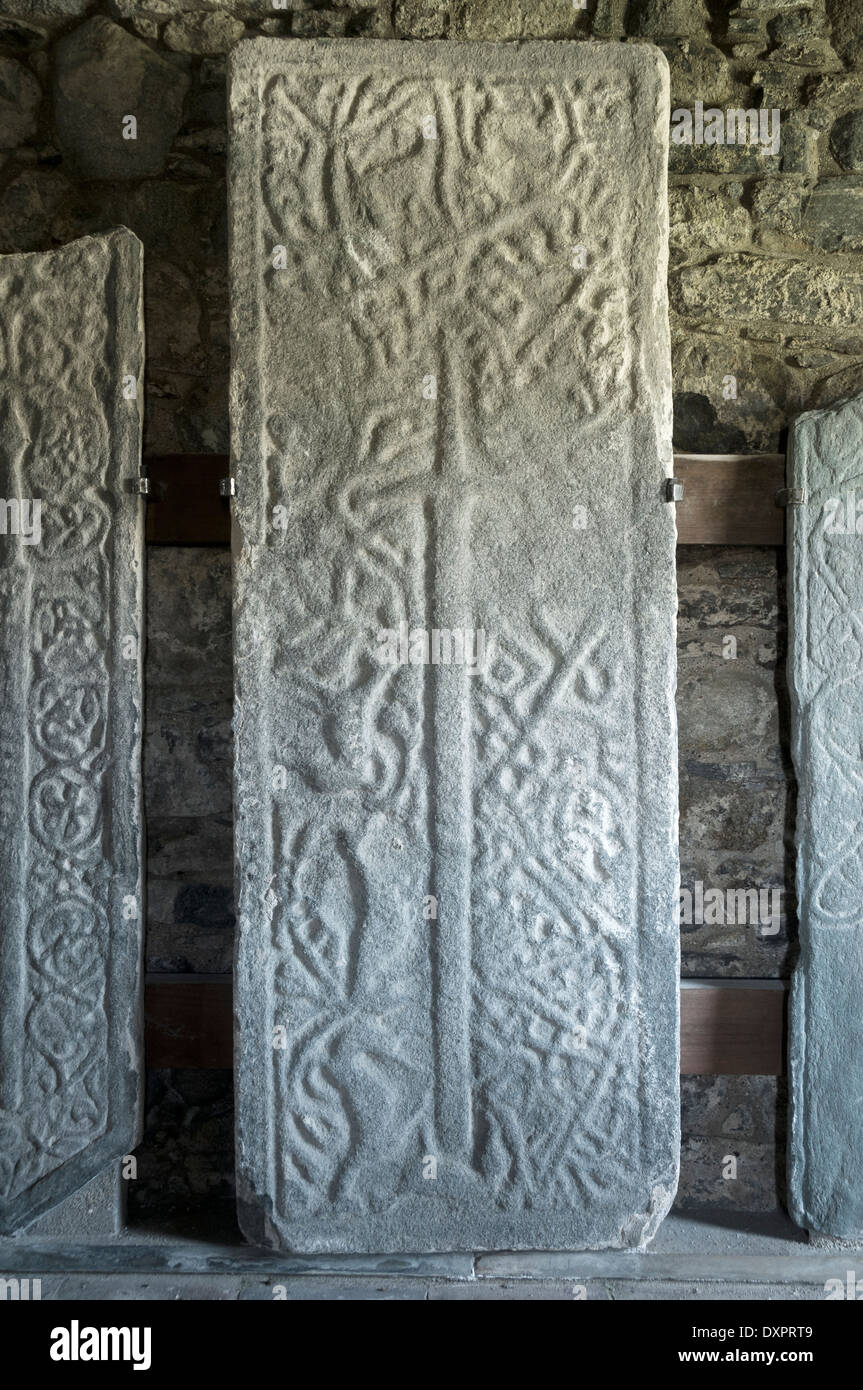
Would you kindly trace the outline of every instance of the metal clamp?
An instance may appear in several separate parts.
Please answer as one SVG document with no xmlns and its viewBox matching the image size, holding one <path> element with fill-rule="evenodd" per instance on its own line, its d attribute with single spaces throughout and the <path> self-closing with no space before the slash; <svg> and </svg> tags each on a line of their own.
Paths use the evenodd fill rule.
<svg viewBox="0 0 863 1390">
<path fill-rule="evenodd" d="M 776 496 L 776 505 L 780 507 L 799 506 L 804 504 L 805 500 L 805 489 L 801 487 L 785 487 L 777 491 Z"/>
<path fill-rule="evenodd" d="M 675 477 L 666 478 L 665 487 L 665 498 L 666 502 L 678 502 L 684 499 L 684 483 L 679 479 Z"/>
<path fill-rule="evenodd" d="M 228 499 L 237 495 L 236 482 L 235 478 L 231 476 L 226 478 L 221 479 L 219 483 L 219 493 L 222 498 Z"/>
<path fill-rule="evenodd" d="M 148 477 L 144 476 L 125 480 L 125 491 L 130 494 L 145 497 L 150 496 L 150 481 Z"/>
</svg>

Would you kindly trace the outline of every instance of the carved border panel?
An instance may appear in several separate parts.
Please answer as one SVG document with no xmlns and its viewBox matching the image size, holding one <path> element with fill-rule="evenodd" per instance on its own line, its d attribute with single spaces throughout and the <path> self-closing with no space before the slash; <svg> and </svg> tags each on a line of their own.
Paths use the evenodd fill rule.
<svg viewBox="0 0 863 1390">
<path fill-rule="evenodd" d="M 863 510 L 863 396 L 852 401 L 801 416 L 792 427 L 789 452 L 789 485 L 805 490 L 804 504 L 789 508 L 789 679 L 792 709 L 792 750 L 798 785 L 796 837 L 800 959 L 793 976 L 789 1028 L 791 1121 L 789 1144 L 789 1204 L 796 1221 L 806 1228 L 845 1239 L 863 1236 L 863 1186 L 858 1159 L 863 1141 L 863 1116 L 857 1095 L 863 1064 L 860 983 L 863 973 L 861 824 L 863 820 Z"/>
<path fill-rule="evenodd" d="M 313 1251 L 632 1246 L 649 1238 L 672 1201 L 677 1167 L 676 755 L 674 709 L 674 520 L 662 487 L 670 466 L 670 369 L 665 308 L 667 75 L 662 57 L 642 46 L 278 43 L 243 44 L 233 57 L 231 149 L 236 722 L 238 1172 L 241 1220 L 251 1240 Z M 441 634 L 473 634 L 473 661 L 441 658 Z"/>
<path fill-rule="evenodd" d="M 121 229 L 47 253 L 0 257 L 0 612 L 0 1023 L 0 1231 L 9 1232 L 53 1206 L 134 1146 L 139 1136 L 141 1057 L 142 817 L 140 763 L 144 564 L 142 502 L 125 489 L 139 474 L 143 355 L 141 245 Z"/>
</svg>

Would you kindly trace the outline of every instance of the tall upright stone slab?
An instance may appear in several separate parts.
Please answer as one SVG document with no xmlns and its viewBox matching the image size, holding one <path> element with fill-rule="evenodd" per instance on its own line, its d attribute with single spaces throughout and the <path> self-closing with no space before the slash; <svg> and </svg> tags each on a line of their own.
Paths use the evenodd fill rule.
<svg viewBox="0 0 863 1390">
<path fill-rule="evenodd" d="M 239 46 L 232 59 L 231 140 L 237 855 L 240 921 L 236 987 L 239 1211 L 250 1240 L 312 1252 L 636 1246 L 650 1237 L 673 1199 L 678 1159 L 674 516 L 664 494 L 670 462 L 670 363 L 665 304 L 667 79 L 665 59 L 650 47 L 261 41 Z"/>
<path fill-rule="evenodd" d="M 129 490 L 140 472 L 140 390 L 143 369 L 142 246 L 130 232 L 118 230 L 46 253 L 0 257 L 0 842 L 0 1233 L 13 1232 L 73 1194 L 134 1146 L 139 1135 L 140 968 L 142 921 L 140 729 L 143 590 L 143 506 Z"/>
<path fill-rule="evenodd" d="M 789 1205 L 796 1221 L 810 1230 L 841 1238 L 863 1238 L 863 853 L 860 846 L 863 829 L 863 397 L 801 416 L 791 430 L 788 485 L 804 490 L 802 504 L 789 507 L 789 675 L 792 715 L 792 749 L 799 790 L 797 809 L 797 884 L 800 954 L 793 981 L 789 1047 L 792 1109 L 789 1162 Z"/>
</svg>

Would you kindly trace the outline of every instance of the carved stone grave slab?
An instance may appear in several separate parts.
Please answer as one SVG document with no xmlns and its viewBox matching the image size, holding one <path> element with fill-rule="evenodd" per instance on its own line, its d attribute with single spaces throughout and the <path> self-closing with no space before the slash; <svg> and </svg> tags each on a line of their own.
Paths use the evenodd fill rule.
<svg viewBox="0 0 863 1390">
<path fill-rule="evenodd" d="M 675 521 L 664 490 L 671 463 L 669 346 L 665 303 L 667 67 L 649 46 L 255 41 L 235 50 L 231 74 L 232 396 L 235 518 L 238 1176 L 241 1223 L 251 1241 L 308 1252 L 636 1247 L 652 1235 L 674 1196 L 678 1157 L 678 1000 L 675 683 Z"/>
<path fill-rule="evenodd" d="M 141 1068 L 140 969 L 142 923 L 140 725 L 144 554 L 142 502 L 126 488 L 140 473 L 140 385 L 143 371 L 142 248 L 134 235 L 121 229 L 46 253 L 0 256 L 0 827 L 0 1232 L 8 1234 L 53 1208 L 99 1175 L 138 1141 Z"/>
<path fill-rule="evenodd" d="M 791 1111 L 788 1194 L 793 1217 L 812 1231 L 844 1239 L 863 1238 L 863 1107 L 859 1101 L 863 1066 L 863 730 L 863 394 L 848 402 L 802 415 L 791 428 L 788 486 L 805 490 L 803 503 L 789 508 L 789 678 L 792 706 L 792 750 L 798 785 L 797 824 L 797 885 L 800 955 L 793 980 L 789 1048 Z"/>
</svg>

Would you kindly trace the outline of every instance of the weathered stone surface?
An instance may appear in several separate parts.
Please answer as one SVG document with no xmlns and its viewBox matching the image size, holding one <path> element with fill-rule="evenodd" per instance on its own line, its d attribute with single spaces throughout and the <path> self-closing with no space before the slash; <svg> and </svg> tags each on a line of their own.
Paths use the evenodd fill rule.
<svg viewBox="0 0 863 1390">
<path fill-rule="evenodd" d="M 863 315 L 863 275 L 855 271 L 848 272 L 825 265 L 810 264 L 769 256 L 757 257 L 742 253 L 721 255 L 702 265 L 682 268 L 671 282 L 672 301 L 680 313 L 693 319 L 807 324 L 850 328 L 858 325 Z"/>
<path fill-rule="evenodd" d="M 145 791 L 148 809 L 147 970 L 152 971 L 230 973 L 233 954 L 232 820 L 231 815 L 231 555 L 210 548 L 153 548 L 148 566 L 146 686 L 151 709 L 159 709 L 145 736 Z"/>
<path fill-rule="evenodd" d="M 769 62 L 760 66 L 752 75 L 752 85 L 759 98 L 758 106 L 768 109 L 779 108 L 784 122 L 787 113 L 804 104 L 801 89 L 808 75 L 800 69 Z M 814 123 L 813 110 L 811 104 L 806 111 L 807 122 Z"/>
<path fill-rule="evenodd" d="M 126 1206 L 126 1184 L 122 1176 L 122 1160 L 115 1159 L 105 1170 L 27 1226 L 25 1234 L 29 1238 L 50 1239 L 70 1242 L 94 1240 L 101 1236 L 118 1236 L 123 1230 Z"/>
<path fill-rule="evenodd" d="M 705 321 L 702 332 L 677 327 L 673 333 L 674 427 L 674 447 L 682 452 L 708 453 L 776 452 L 783 447 L 787 404 L 799 398 L 799 387 L 779 352 L 738 337 L 735 342 L 718 332 L 713 321 Z"/>
<path fill-rule="evenodd" d="M 442 38 L 446 34 L 450 17 L 450 0 L 396 0 L 394 7 L 394 25 L 396 36 L 420 39 Z"/>
<path fill-rule="evenodd" d="M 678 186 L 669 190 L 670 247 L 683 254 L 690 254 L 694 248 L 701 246 L 716 250 L 738 249 L 748 245 L 751 239 L 751 226 L 749 213 L 740 203 L 722 192 L 694 187 Z"/>
<path fill-rule="evenodd" d="M 858 66 L 863 62 L 863 12 L 856 0 L 826 0 L 826 8 L 830 20 L 832 40 L 837 52 L 851 65 Z"/>
<path fill-rule="evenodd" d="M 817 184 L 807 200 L 801 223 L 801 234 L 822 249 L 828 251 L 863 251 L 863 175 L 856 174 L 822 181 Z"/>
<path fill-rule="evenodd" d="M 122 229 L 42 256 L 9 256 L 0 261 L 0 291 L 5 332 L 0 373 L 4 425 L 0 445 L 0 491 L 8 514 L 10 498 L 41 502 L 40 525 L 30 534 L 0 534 L 0 707 L 4 713 L 0 735 L 0 1230 L 8 1233 L 60 1201 L 134 1146 L 139 1128 L 140 974 L 142 904 L 140 744 L 143 533 L 142 503 L 123 488 L 138 472 L 140 452 L 139 400 L 124 398 L 124 378 L 142 378 L 141 245 Z"/>
<path fill-rule="evenodd" d="M 739 425 L 723 422 L 718 418 L 717 410 L 706 393 L 685 391 L 674 392 L 674 447 L 684 452 L 711 453 L 741 453 L 746 451 L 746 438 Z"/>
<path fill-rule="evenodd" d="M 681 883 L 692 909 L 681 923 L 682 972 L 686 976 L 770 977 L 789 973 L 789 935 L 794 923 L 793 894 L 784 889 L 784 832 L 790 809 L 780 724 L 784 651 L 777 643 L 784 617 L 776 602 L 781 583 L 775 549 L 678 546 L 678 706 L 679 731 Z"/>
<path fill-rule="evenodd" d="M 264 19 L 274 14 L 283 16 L 306 8 L 309 0 L 292 0 L 287 11 L 274 10 L 273 0 L 108 0 L 108 10 L 118 18 L 129 21 L 142 14 L 160 21 L 170 20 L 179 15 L 205 12 L 220 13 L 248 18 Z"/>
<path fill-rule="evenodd" d="M 134 179 L 161 174 L 172 142 L 181 124 L 183 99 L 190 80 L 184 72 L 143 42 L 102 16 L 96 16 L 62 38 L 56 46 L 53 101 L 56 135 L 61 151 L 83 177 L 101 179 Z M 136 118 L 135 138 L 123 133 L 133 129 L 125 123 L 128 116 Z"/>
<path fill-rule="evenodd" d="M 765 233 L 779 233 L 793 236 L 798 235 L 804 199 L 807 195 L 803 187 L 786 180 L 765 180 L 751 189 L 751 199 L 753 219 L 761 229 L 762 245 L 765 240 Z"/>
<path fill-rule="evenodd" d="M 656 38 L 683 35 L 689 36 L 706 31 L 708 16 L 703 0 L 628 0 L 626 15 L 627 32 L 638 36 Z"/>
<path fill-rule="evenodd" d="M 662 498 L 670 460 L 670 366 L 665 318 L 667 66 L 649 46 L 272 43 L 242 44 L 233 56 L 231 153 L 236 686 L 238 1187 L 241 1222 L 252 1241 L 311 1251 L 636 1246 L 651 1236 L 673 1198 L 678 1158 L 673 514 Z M 420 631 L 469 629 L 491 645 L 473 678 L 464 663 L 387 665 L 380 637 L 403 622 Z"/>
<path fill-rule="evenodd" d="M 228 1240 L 235 1237 L 233 1153 L 233 1076 L 228 1069 L 148 1069 L 146 1079 L 145 1132 L 137 1151 L 138 1165 L 137 1181 L 129 1184 L 129 1214 L 131 1227 L 149 1219 L 164 1221 L 180 1208 L 188 1214 L 203 1214 L 209 1241 L 217 1237 L 221 1229 Z"/>
<path fill-rule="evenodd" d="M 687 38 L 663 42 L 662 47 L 670 64 L 672 109 L 682 105 L 692 109 L 697 100 L 701 100 L 706 107 L 725 103 L 732 95 L 733 86 L 727 59 L 721 50 L 710 44 L 699 43 Z"/>
<path fill-rule="evenodd" d="M 810 127 L 803 118 L 793 113 L 782 126 L 781 145 L 781 173 L 786 174 L 798 174 L 810 179 L 817 175 L 819 165 L 818 156 L 818 131 Z"/>
<path fill-rule="evenodd" d="M 242 21 L 227 14 L 195 12 L 174 19 L 165 27 L 164 40 L 168 48 L 180 52 L 203 55 L 223 54 L 244 35 L 245 27 Z"/>
<path fill-rule="evenodd" d="M 834 123 L 830 133 L 830 148 L 836 159 L 843 168 L 856 172 L 863 170 L 863 110 L 855 110 L 845 114 Z"/>
<path fill-rule="evenodd" d="M 44 48 L 48 40 L 48 35 L 41 26 L 23 22 L 19 19 L 0 15 L 0 42 L 9 50 L 23 55 L 28 53 L 35 57 L 44 58 Z"/>
<path fill-rule="evenodd" d="M 849 359 L 836 359 L 840 365 L 840 369 L 834 369 L 826 376 L 821 378 L 811 394 L 813 407 L 829 406 L 844 400 L 856 392 L 863 378 L 863 360 L 858 359 L 853 365 L 841 367 L 841 363 Z"/>
<path fill-rule="evenodd" d="M 14 13 L 16 18 L 33 18 L 38 20 L 49 18 L 73 18 L 83 16 L 92 6 L 92 0 L 14 0 Z"/>
<path fill-rule="evenodd" d="M 147 702 L 146 761 L 149 810 L 156 815 L 171 814 L 177 810 L 178 781 L 182 788 L 184 813 L 190 816 L 228 814 L 231 804 L 230 760 L 230 709 L 224 691 L 197 686 L 189 690 L 156 688 Z"/>
<path fill-rule="evenodd" d="M 755 143 L 745 144 L 712 144 L 678 143 L 671 143 L 669 159 L 669 173 L 676 175 L 720 175 L 746 176 L 766 174 L 778 174 L 783 168 L 783 152 L 773 153 L 771 147 Z"/>
<path fill-rule="evenodd" d="M 682 1138 L 680 1183 L 674 1211 L 678 1212 L 719 1207 L 740 1212 L 778 1212 L 785 1199 L 784 1164 L 784 1079 L 771 1076 L 689 1076 L 681 1077 Z"/>
<path fill-rule="evenodd" d="M 41 99 L 41 90 L 35 77 L 23 64 L 0 56 L 0 149 L 11 149 L 31 138 L 36 128 L 38 110 Z"/>
<path fill-rule="evenodd" d="M 799 417 L 792 428 L 789 484 L 805 488 L 805 504 L 790 512 L 789 613 L 789 681 L 792 699 L 792 750 L 799 788 L 797 815 L 797 885 L 799 906 L 800 958 L 793 980 L 789 1051 L 791 1115 L 789 1167 L 789 1210 L 801 1225 L 842 1239 L 863 1236 L 863 1108 L 860 1103 L 860 1078 L 863 1073 L 863 862 L 859 842 L 863 810 L 860 773 L 863 766 L 863 638 L 859 621 L 863 600 L 863 522 L 857 509 L 863 494 L 863 395 L 850 402 Z"/>
<path fill-rule="evenodd" d="M 53 217 L 72 187 L 69 182 L 57 169 L 30 168 L 24 170 L 7 185 L 0 196 L 0 253 L 49 249 L 51 242 L 50 229 Z"/>
<path fill-rule="evenodd" d="M 480 0 L 469 1 L 451 8 L 450 37 L 471 40 L 507 39 L 546 39 L 569 37 L 584 27 L 587 17 L 584 12 L 571 5 L 561 5 L 555 0 L 499 0 L 492 8 Z"/>
</svg>

